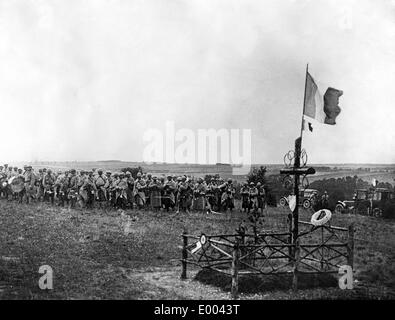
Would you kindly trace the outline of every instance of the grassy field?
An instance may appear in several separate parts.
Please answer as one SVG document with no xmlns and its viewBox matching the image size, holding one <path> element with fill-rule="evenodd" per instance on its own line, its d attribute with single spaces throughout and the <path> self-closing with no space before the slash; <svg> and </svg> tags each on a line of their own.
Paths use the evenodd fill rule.
<svg viewBox="0 0 395 320">
<path fill-rule="evenodd" d="M 189 280 L 180 281 L 180 235 L 186 228 L 190 234 L 232 232 L 246 216 L 238 212 L 225 215 L 205 215 L 197 213 L 175 216 L 171 214 L 145 211 L 129 211 L 125 212 L 97 210 L 87 211 L 62 209 L 45 204 L 26 205 L 0 200 L 0 299 L 230 299 L 228 289 L 193 280 L 199 269 L 189 269 Z M 395 298 L 395 223 L 363 216 L 342 215 L 333 217 L 333 225 L 346 226 L 352 222 L 356 224 L 355 266 L 357 283 L 355 290 L 343 291 L 337 288 L 314 288 L 293 292 L 284 288 L 280 290 L 272 285 L 252 294 L 242 293 L 240 299 L 344 299 L 367 298 L 378 299 Z M 286 229 L 286 209 L 270 208 L 266 211 L 265 228 Z M 41 275 L 38 271 L 41 265 L 50 265 L 54 273 L 54 289 L 46 291 L 39 289 L 38 282 Z M 130 216 L 130 229 L 124 229 L 126 215 Z M 307 221 L 310 215 L 304 211 L 302 218 Z"/>
</svg>

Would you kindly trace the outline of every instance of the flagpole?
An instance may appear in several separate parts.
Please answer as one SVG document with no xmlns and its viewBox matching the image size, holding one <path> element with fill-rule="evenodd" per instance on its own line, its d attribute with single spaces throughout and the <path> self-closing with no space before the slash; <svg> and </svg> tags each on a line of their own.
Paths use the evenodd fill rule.
<svg viewBox="0 0 395 320">
<path fill-rule="evenodd" d="M 304 92 L 303 107 L 302 115 L 301 126 L 300 138 L 300 142 L 302 145 L 303 132 L 303 128 L 304 116 L 306 100 L 307 83 L 308 69 L 309 65 L 308 63 L 306 67 L 305 82 L 305 88 Z"/>
</svg>

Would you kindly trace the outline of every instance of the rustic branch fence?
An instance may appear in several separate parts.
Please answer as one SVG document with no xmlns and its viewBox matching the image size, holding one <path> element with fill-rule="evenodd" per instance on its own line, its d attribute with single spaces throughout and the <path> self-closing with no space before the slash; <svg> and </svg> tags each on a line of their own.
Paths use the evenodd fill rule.
<svg viewBox="0 0 395 320">
<path fill-rule="evenodd" d="M 185 279 L 187 275 L 187 265 L 190 264 L 224 273 L 232 277 L 231 293 L 233 298 L 237 298 L 238 292 L 238 276 L 244 274 L 270 275 L 293 274 L 292 286 L 295 291 L 298 287 L 298 275 L 305 273 L 306 274 L 338 273 L 340 266 L 345 265 L 353 266 L 354 244 L 354 227 L 342 228 L 326 224 L 318 226 L 308 222 L 299 221 L 300 191 L 300 186 L 307 187 L 308 183 L 307 176 L 315 174 L 315 169 L 307 166 L 307 152 L 301 149 L 302 135 L 295 141 L 295 149 L 288 152 L 284 158 L 286 168 L 280 171 L 293 188 L 293 192 L 295 199 L 295 205 L 288 217 L 289 224 L 286 232 L 265 231 L 258 233 L 255 228 L 253 234 L 247 233 L 240 228 L 235 234 L 207 235 L 195 236 L 183 233 L 182 266 L 182 273 L 181 278 Z"/>
<path fill-rule="evenodd" d="M 263 276 L 268 275 L 293 274 L 293 287 L 296 291 L 298 284 L 298 275 L 304 273 L 314 274 L 327 273 L 338 273 L 339 267 L 346 264 L 353 267 L 354 235 L 353 225 L 347 228 L 328 226 L 315 226 L 308 222 L 299 221 L 300 231 L 297 241 L 290 243 L 290 232 L 266 232 L 251 234 L 240 231 L 233 234 L 204 235 L 204 244 L 199 243 L 202 236 L 190 235 L 183 232 L 182 265 L 181 279 L 187 279 L 187 264 L 194 265 L 204 269 L 210 269 L 230 276 L 232 280 L 231 294 L 234 299 L 238 297 L 238 280 L 240 275 L 254 274 Z"/>
</svg>

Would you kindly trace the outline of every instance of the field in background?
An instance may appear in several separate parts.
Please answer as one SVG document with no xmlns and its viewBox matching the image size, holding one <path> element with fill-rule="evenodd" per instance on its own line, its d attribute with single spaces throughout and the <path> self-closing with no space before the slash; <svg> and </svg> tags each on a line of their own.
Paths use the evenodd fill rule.
<svg viewBox="0 0 395 320">
<path fill-rule="evenodd" d="M 137 162 L 111 161 L 92 161 L 88 162 L 73 161 L 69 162 L 36 162 L 28 163 L 37 168 L 44 168 L 44 167 L 64 170 L 72 168 L 89 170 L 93 168 L 101 168 L 105 170 L 118 171 L 123 168 L 141 166 L 144 172 L 149 172 L 156 175 L 177 174 L 185 174 L 195 176 L 203 176 L 207 174 L 219 174 L 223 179 L 231 178 L 240 182 L 245 181 L 246 176 L 236 176 L 232 175 L 232 166 L 224 164 L 213 165 L 169 164 L 148 164 Z M 316 174 L 308 177 L 310 182 L 321 179 L 338 178 L 357 175 L 362 179 L 370 183 L 374 178 L 381 182 L 386 182 L 395 183 L 395 164 L 390 164 L 386 165 L 378 164 L 374 165 L 370 164 L 323 164 L 318 165 L 310 165 L 316 168 Z M 267 167 L 267 175 L 279 174 L 280 170 L 285 166 L 277 165 L 262 165 Z M 12 163 L 22 168 L 25 163 Z M 259 167 L 259 165 L 254 165 L 254 167 Z"/>
<path fill-rule="evenodd" d="M 230 299 L 230 293 L 192 279 L 199 269 L 189 269 L 187 281 L 180 281 L 181 234 L 186 228 L 191 234 L 232 232 L 246 216 L 240 213 L 217 215 L 196 214 L 175 216 L 171 214 L 145 211 L 126 211 L 130 219 L 130 229 L 125 229 L 125 216 L 119 211 L 94 210 L 90 211 L 69 210 L 44 204 L 25 205 L 0 199 L 0 299 Z M 349 291 L 343 291 L 337 288 L 315 288 L 296 292 L 262 288 L 262 292 L 254 294 L 242 294 L 240 299 L 316 299 L 395 298 L 395 222 L 363 216 L 341 215 L 333 217 L 332 225 L 345 226 L 356 223 L 355 265 L 356 289 Z M 289 211 L 284 208 L 270 208 L 266 211 L 265 229 L 286 230 L 286 217 Z M 43 291 L 38 288 L 39 267 L 46 264 L 52 266 L 54 273 L 54 290 Z M 301 220 L 309 220 L 310 214 L 302 211 Z"/>
</svg>

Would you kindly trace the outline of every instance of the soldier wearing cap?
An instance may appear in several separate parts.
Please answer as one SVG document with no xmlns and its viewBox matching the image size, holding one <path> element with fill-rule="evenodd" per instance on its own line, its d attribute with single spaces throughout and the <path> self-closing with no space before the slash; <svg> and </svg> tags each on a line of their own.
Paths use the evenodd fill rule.
<svg viewBox="0 0 395 320">
<path fill-rule="evenodd" d="M 23 170 L 20 168 L 19 167 L 17 177 L 23 177 Z"/>
<path fill-rule="evenodd" d="M 134 180 L 130 171 L 127 171 L 125 174 L 127 182 L 127 186 L 128 186 L 126 190 L 127 196 L 127 205 L 133 208 L 133 198 Z"/>
<path fill-rule="evenodd" d="M 3 166 L 0 165 L 0 197 L 2 197 L 4 192 L 4 188 L 3 184 L 7 182 L 4 181 L 6 181 L 6 177 L 4 173 L 3 172 Z"/>
<path fill-rule="evenodd" d="M 108 199 L 110 200 L 110 204 L 115 208 L 116 204 L 116 192 L 117 186 L 119 182 L 119 175 L 117 172 L 113 172 L 115 173 L 112 173 L 110 179 L 108 180 L 109 182 L 108 189 L 107 187 L 108 195 Z"/>
<path fill-rule="evenodd" d="M 13 168 L 12 167 L 8 167 L 7 174 L 7 179 L 10 179 L 12 176 L 12 170 Z"/>
<path fill-rule="evenodd" d="M 159 181 L 158 180 L 157 176 L 153 176 L 150 183 L 149 182 L 148 188 L 150 195 L 150 204 L 152 208 L 154 211 L 158 211 L 161 207 L 161 185 Z"/>
<path fill-rule="evenodd" d="M 111 197 L 111 187 L 113 179 L 111 171 L 106 171 L 106 182 L 104 186 L 106 194 L 107 204 L 107 206 L 109 202 L 110 204 L 112 200 Z"/>
<path fill-rule="evenodd" d="M 240 192 L 242 199 L 242 212 L 249 212 L 250 208 L 249 191 L 249 187 L 247 182 L 245 182 L 241 188 Z"/>
<path fill-rule="evenodd" d="M 229 208 L 231 212 L 232 211 L 234 207 L 234 198 L 235 190 L 232 183 L 232 179 L 229 178 L 228 181 L 220 185 L 219 187 L 222 191 L 221 202 L 221 208 L 226 212 Z"/>
<path fill-rule="evenodd" d="M 17 176 L 18 172 L 18 167 L 14 167 L 12 172 L 11 173 L 11 177 L 13 177 Z"/>
<path fill-rule="evenodd" d="M 43 169 L 40 168 L 38 171 L 39 172 L 35 175 L 37 176 L 36 183 L 37 194 L 36 196 L 38 201 L 42 201 L 44 197 L 44 192 L 43 179 L 45 175 L 45 173 L 43 173 Z"/>
<path fill-rule="evenodd" d="M 52 170 L 50 169 L 48 169 L 42 180 L 42 184 L 44 191 L 43 201 L 46 201 L 48 197 L 53 205 L 54 204 L 55 188 L 56 177 L 52 174 Z"/>
<path fill-rule="evenodd" d="M 55 186 L 55 196 L 58 200 L 59 201 L 61 200 L 60 197 L 61 179 L 62 180 L 64 176 L 61 170 L 59 169 L 56 175 Z"/>
<path fill-rule="evenodd" d="M 98 169 L 97 172 L 97 177 L 94 178 L 94 180 L 96 187 L 97 191 L 97 195 L 96 199 L 98 202 L 100 207 L 103 207 L 107 199 L 105 186 L 106 184 L 106 178 L 103 174 L 103 170 L 102 169 Z"/>
<path fill-rule="evenodd" d="M 84 180 L 83 184 L 81 188 L 81 192 L 80 192 L 82 196 L 83 202 L 84 207 L 88 208 L 92 208 L 94 207 L 95 199 L 97 193 L 97 189 L 95 183 L 93 175 L 93 171 L 89 171 L 86 178 Z"/>
<path fill-rule="evenodd" d="M 210 210 L 217 210 L 217 191 L 218 187 L 216 183 L 216 181 L 214 177 L 213 176 L 210 180 L 210 181 L 207 186 L 207 190 L 206 194 L 207 204 Z"/>
<path fill-rule="evenodd" d="M 176 189 L 177 188 L 176 183 L 171 175 L 167 175 L 167 181 L 164 183 L 163 188 L 163 201 L 164 207 L 168 213 L 170 207 L 171 208 L 174 209 L 176 201 L 175 195 Z"/>
<path fill-rule="evenodd" d="M 125 209 L 127 204 L 127 190 L 128 186 L 127 177 L 126 177 L 124 172 L 120 172 L 118 182 L 115 189 L 116 189 L 116 195 L 115 207 L 118 208 Z"/>
<path fill-rule="evenodd" d="M 135 181 L 133 193 L 136 205 L 137 205 L 138 209 L 142 209 L 144 206 L 146 202 L 146 194 L 145 196 L 146 185 L 145 181 L 142 179 L 142 175 L 140 172 L 137 174 L 137 178 Z"/>
<path fill-rule="evenodd" d="M 61 206 L 65 206 L 65 205 L 69 207 L 69 199 L 68 194 L 69 186 L 70 174 L 70 170 L 66 170 L 61 176 L 60 183 L 60 204 Z"/>
<path fill-rule="evenodd" d="M 206 195 L 207 187 L 204 181 L 200 176 L 197 180 L 197 182 L 193 187 L 193 209 L 197 211 L 203 212 L 206 208 Z"/>
<path fill-rule="evenodd" d="M 186 176 L 182 176 L 180 184 L 179 182 L 179 197 L 177 214 L 181 211 L 186 211 L 184 212 L 189 213 L 190 208 L 191 204 L 192 194 L 192 190 L 190 185 L 187 180 Z"/>
<path fill-rule="evenodd" d="M 150 197 L 151 190 L 149 188 L 150 183 L 151 185 L 152 179 L 152 175 L 151 173 L 147 173 L 145 183 L 147 187 L 145 191 L 146 202 L 146 206 L 147 208 L 151 208 L 151 202 L 150 204 L 151 196 Z"/>
<path fill-rule="evenodd" d="M 321 209 L 328 209 L 329 205 L 329 196 L 326 190 L 325 189 L 324 193 L 321 198 Z"/>
<path fill-rule="evenodd" d="M 67 197 L 69 204 L 69 208 L 74 208 L 76 205 L 78 198 L 78 177 L 75 169 L 71 169 L 70 172 L 70 174 L 68 178 L 68 182 Z"/>
<path fill-rule="evenodd" d="M 35 182 L 36 178 L 33 172 L 32 171 L 32 166 L 27 166 L 26 171 L 24 175 L 25 193 L 26 199 L 26 203 L 29 204 L 32 199 L 33 199 L 36 192 L 35 187 Z"/>
<path fill-rule="evenodd" d="M 257 183 L 258 195 L 258 207 L 260 210 L 261 214 L 263 214 L 263 209 L 267 208 L 266 207 L 266 192 L 264 186 L 259 182 Z"/>
<path fill-rule="evenodd" d="M 7 172 L 8 164 L 4 164 L 4 166 L 0 171 L 0 184 L 1 182 L 0 189 L 0 196 L 2 196 L 8 199 L 8 190 L 9 192 L 8 181 Z"/>
<path fill-rule="evenodd" d="M 249 213 L 251 209 L 255 212 L 258 208 L 258 190 L 255 186 L 254 182 L 250 182 L 249 191 L 249 198 L 250 200 Z"/>
</svg>

